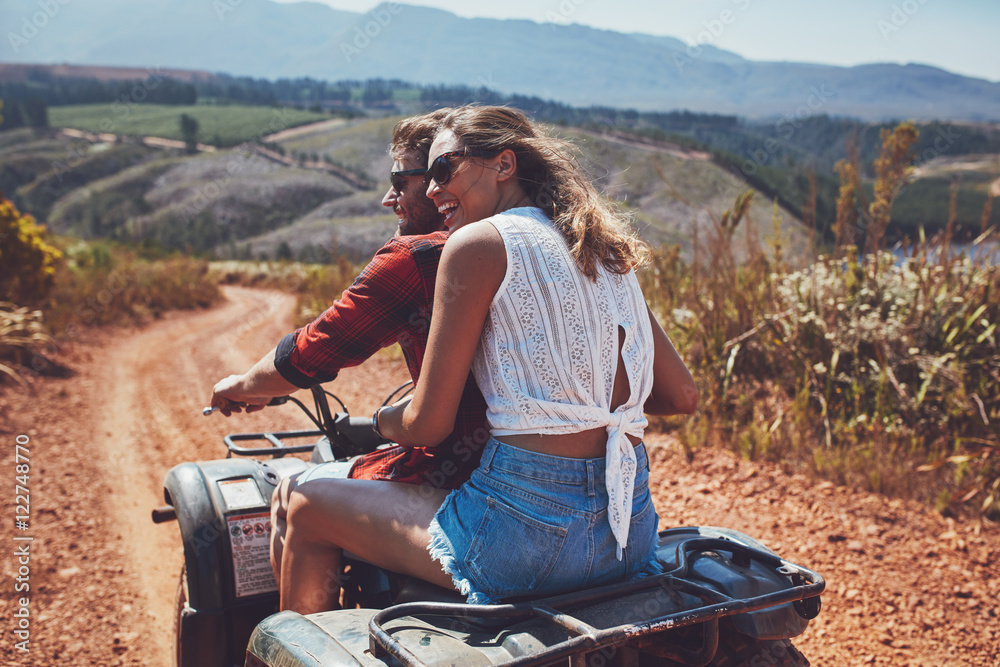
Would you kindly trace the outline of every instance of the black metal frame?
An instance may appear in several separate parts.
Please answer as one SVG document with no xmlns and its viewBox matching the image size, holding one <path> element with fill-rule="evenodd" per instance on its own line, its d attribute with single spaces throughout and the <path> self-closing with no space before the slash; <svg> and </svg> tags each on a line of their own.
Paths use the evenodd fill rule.
<svg viewBox="0 0 1000 667">
<path fill-rule="evenodd" d="M 338 443 L 338 453 L 345 456 L 363 453 L 373 447 L 358 444 L 351 436 L 351 432 L 358 433 L 359 426 L 350 418 L 346 407 L 337 396 L 317 385 L 311 388 L 314 404 L 315 412 L 311 411 L 303 402 L 291 396 L 279 397 L 272 400 L 268 405 L 280 405 L 290 401 L 298 405 L 315 425 L 317 429 L 277 432 L 266 432 L 231 434 L 224 437 L 224 442 L 228 450 L 226 458 L 234 456 L 266 456 L 280 458 L 288 454 L 301 453 L 313 451 L 316 446 L 315 442 L 304 445 L 287 445 L 282 439 L 327 437 L 332 443 Z M 412 391 L 412 382 L 408 382 L 395 389 L 381 405 L 385 406 L 395 398 L 402 398 Z M 272 447 L 241 447 L 235 443 L 239 442 L 263 440 L 271 443 Z M 333 398 L 340 406 L 342 412 L 335 413 L 331 412 L 327 396 Z"/>
<path fill-rule="evenodd" d="M 684 540 L 677 545 L 677 567 L 663 574 L 530 602 L 499 605 L 474 605 L 414 602 L 395 606 L 376 613 L 369 622 L 369 636 L 371 651 L 378 659 L 390 655 L 407 667 L 429 667 L 390 635 L 383 626 L 386 622 L 405 616 L 441 616 L 518 621 L 534 618 L 545 619 L 567 630 L 573 637 L 534 655 L 518 658 L 503 664 L 512 667 L 537 666 L 610 646 L 625 644 L 666 630 L 704 623 L 702 649 L 687 655 L 693 664 L 705 664 L 714 655 L 718 640 L 718 619 L 725 617 L 791 603 L 803 618 L 812 619 L 819 613 L 819 596 L 825 588 L 825 580 L 816 572 L 789 562 L 773 554 L 724 539 L 698 537 Z M 683 578 L 691 576 L 692 553 L 702 554 L 721 551 L 733 553 L 733 561 L 748 563 L 755 560 L 789 578 L 790 588 L 744 599 L 733 598 L 719 591 Z M 600 630 L 560 610 L 591 604 L 658 587 L 693 596 L 710 604 L 657 617 L 638 624 L 627 624 Z"/>
</svg>

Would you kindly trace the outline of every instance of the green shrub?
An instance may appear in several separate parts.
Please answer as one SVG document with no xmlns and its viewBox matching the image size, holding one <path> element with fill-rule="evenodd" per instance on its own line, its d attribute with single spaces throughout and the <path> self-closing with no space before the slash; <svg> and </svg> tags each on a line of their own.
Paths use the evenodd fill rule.
<svg viewBox="0 0 1000 667">
<path fill-rule="evenodd" d="M 62 259 L 62 253 L 46 241 L 46 227 L 37 224 L 31 215 L 22 215 L 10 201 L 0 197 L 0 272 L 0 300 L 23 304 L 37 304 L 43 300 L 51 286 L 56 269 Z"/>
</svg>

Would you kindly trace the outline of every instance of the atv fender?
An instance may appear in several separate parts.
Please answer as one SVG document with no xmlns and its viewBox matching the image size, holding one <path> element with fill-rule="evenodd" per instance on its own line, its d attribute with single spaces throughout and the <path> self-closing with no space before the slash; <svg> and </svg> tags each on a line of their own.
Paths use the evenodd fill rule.
<svg viewBox="0 0 1000 667">
<path fill-rule="evenodd" d="M 305 469 L 308 465 L 299 459 L 289 458 L 264 463 L 248 459 L 227 459 L 178 465 L 167 473 L 164 483 L 165 500 L 174 507 L 183 543 L 185 565 L 181 585 L 185 587 L 185 605 L 178 613 L 178 663 L 183 667 L 227 665 L 242 658 L 249 635 L 258 621 L 277 610 L 278 594 L 271 588 L 238 595 L 231 535 L 226 531 L 230 521 L 244 516 L 269 515 L 272 493 L 281 478 Z M 232 490 L 234 484 L 239 487 L 240 493 L 229 492 L 228 502 L 224 488 Z"/>
</svg>

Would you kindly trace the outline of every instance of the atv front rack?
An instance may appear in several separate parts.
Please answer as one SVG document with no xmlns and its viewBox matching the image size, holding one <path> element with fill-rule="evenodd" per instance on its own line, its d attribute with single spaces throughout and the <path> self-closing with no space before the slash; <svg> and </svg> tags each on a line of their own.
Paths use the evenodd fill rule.
<svg viewBox="0 0 1000 667">
<path fill-rule="evenodd" d="M 810 620 L 818 615 L 825 581 L 818 573 L 786 561 L 774 554 L 724 538 L 695 537 L 681 540 L 677 545 L 673 560 L 674 568 L 662 574 L 529 602 L 495 605 L 474 605 L 417 602 L 398 605 L 376 613 L 369 622 L 370 651 L 378 659 L 391 656 L 407 667 L 429 667 L 392 635 L 385 624 L 403 617 L 448 617 L 463 624 L 489 625 L 502 621 L 504 628 L 518 622 L 539 619 L 564 631 L 569 637 L 540 651 L 516 657 L 503 665 L 522 667 L 538 666 L 569 657 L 571 667 L 586 665 L 586 653 L 606 648 L 632 644 L 664 631 L 702 624 L 701 648 L 695 651 L 643 642 L 643 650 L 693 665 L 708 664 L 718 647 L 718 619 L 790 604 L 802 619 Z M 575 610 L 586 611 L 589 606 L 660 588 L 671 600 L 686 595 L 701 601 L 702 605 L 640 620 L 600 628 L 568 613 Z M 734 597 L 697 580 L 703 576 L 692 567 L 699 558 L 721 552 L 731 553 L 733 566 L 749 569 L 756 562 L 783 578 L 783 588 L 745 597 Z"/>
<path fill-rule="evenodd" d="M 317 429 L 292 431 L 231 434 L 224 437 L 228 458 L 234 456 L 266 456 L 280 458 L 288 454 L 311 452 L 320 444 L 316 442 L 300 445 L 285 444 L 284 439 L 323 437 L 328 446 L 316 462 L 344 458 L 367 453 L 389 442 L 373 432 L 370 419 L 361 417 L 350 417 L 342 401 L 318 385 L 311 388 L 314 404 L 314 412 L 294 396 L 279 397 L 271 401 L 268 405 L 280 405 L 290 401 L 298 405 L 315 425 Z M 412 387 L 412 382 L 408 382 L 395 390 L 386 400 L 383 405 L 395 398 L 406 395 Z M 235 443 L 262 440 L 270 443 L 271 447 L 242 447 Z M 340 405 L 341 411 L 335 413 L 331 411 L 327 397 L 331 397 Z"/>
</svg>

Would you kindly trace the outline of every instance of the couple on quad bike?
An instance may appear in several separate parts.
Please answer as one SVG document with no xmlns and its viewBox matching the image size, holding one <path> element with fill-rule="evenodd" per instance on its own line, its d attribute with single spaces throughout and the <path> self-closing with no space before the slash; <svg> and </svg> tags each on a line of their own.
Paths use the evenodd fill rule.
<svg viewBox="0 0 1000 667">
<path fill-rule="evenodd" d="M 281 608 L 306 614 L 338 607 L 337 574 L 346 550 L 381 567 L 459 591 L 471 603 L 491 603 L 525 595 L 542 596 L 658 573 L 656 515 L 648 489 L 649 462 L 641 439 L 648 414 L 693 413 L 698 400 L 694 380 L 642 297 L 634 271 L 643 261 L 647 250 L 631 229 L 628 217 L 598 192 L 576 162 L 572 145 L 547 135 L 520 112 L 505 107 L 467 106 L 404 120 L 393 130 L 391 187 L 382 201 L 399 215 L 400 234 L 386 244 L 343 296 L 314 322 L 290 334 L 248 371 L 216 383 L 211 405 L 226 413 L 260 409 L 272 398 L 333 379 L 341 367 L 358 364 L 380 348 L 399 342 L 416 387 L 410 400 L 378 409 L 372 417 L 372 429 L 397 444 L 362 456 L 351 465 L 325 463 L 283 481 L 274 492 L 271 560 L 279 586 Z"/>
</svg>

